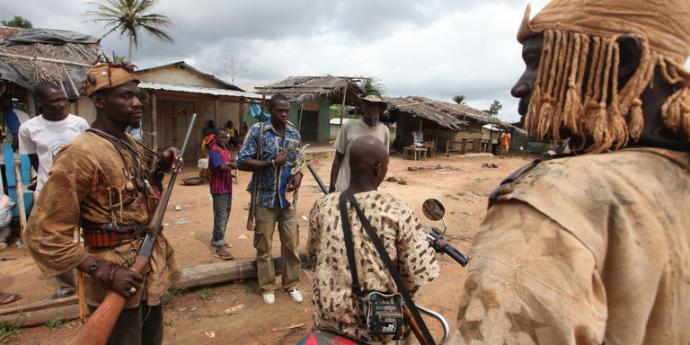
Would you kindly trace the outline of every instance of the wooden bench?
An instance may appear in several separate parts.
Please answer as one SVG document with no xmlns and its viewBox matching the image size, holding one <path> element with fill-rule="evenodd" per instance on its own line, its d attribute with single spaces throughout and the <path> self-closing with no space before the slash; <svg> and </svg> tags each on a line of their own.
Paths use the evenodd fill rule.
<svg viewBox="0 0 690 345">
<path fill-rule="evenodd" d="M 424 161 L 425 160 L 427 159 L 427 155 L 428 149 L 424 147 L 408 146 L 407 146 L 403 148 L 403 156 L 407 156 L 414 157 L 414 160 L 417 160 L 418 154 L 423 157 Z"/>
</svg>

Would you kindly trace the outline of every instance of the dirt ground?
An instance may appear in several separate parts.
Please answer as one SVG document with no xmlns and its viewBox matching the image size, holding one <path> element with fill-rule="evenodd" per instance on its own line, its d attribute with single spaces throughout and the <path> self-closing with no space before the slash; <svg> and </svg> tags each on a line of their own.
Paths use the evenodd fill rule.
<svg viewBox="0 0 690 345">
<path fill-rule="evenodd" d="M 292 303 L 287 295 L 278 294 L 276 303 L 271 306 L 262 303 L 254 280 L 187 291 L 176 291 L 170 303 L 165 306 L 165 344 L 294 344 L 311 329 L 311 311 L 310 274 L 303 271 L 300 285 L 305 293 L 305 302 L 301 304 Z M 420 208 L 426 198 L 437 198 L 446 205 L 447 240 L 468 254 L 477 227 L 485 213 L 487 197 L 503 178 L 527 162 L 525 158 L 512 158 L 500 159 L 489 156 L 441 156 L 425 161 L 404 160 L 399 157 L 392 158 L 388 176 L 407 179 L 406 185 L 385 181 L 379 190 L 392 194 L 413 207 L 424 224 L 442 226 L 424 218 Z M 212 226 L 212 204 L 207 185 L 195 186 L 179 186 L 174 191 L 165 222 L 165 234 L 174 246 L 179 263 L 185 267 L 215 262 L 209 245 Z M 0 262 L 0 291 L 22 293 L 23 299 L 8 306 L 32 303 L 51 297 L 56 287 L 55 282 L 42 276 L 26 250 L 11 247 L 0 252 L 0 256 L 17 258 Z M 458 296 L 467 271 L 444 255 L 441 261 L 441 276 L 420 290 L 416 298 L 417 303 L 442 313 L 454 328 L 459 301 Z M 249 194 L 244 191 L 249 177 L 248 173 L 240 173 L 233 198 L 232 212 L 226 237 L 233 245 L 231 250 L 236 258 L 251 258 L 255 255 L 250 233 L 245 228 Z M 71 336 L 79 326 L 78 320 L 61 324 L 57 321 L 45 326 L 18 330 L 19 334 L 9 340 L 9 344 L 58 344 Z M 315 181 L 306 169 L 298 206 L 301 246 L 304 251 L 308 227 L 307 216 L 314 202 L 321 194 Z M 330 170 L 331 160 L 320 160 L 313 162 L 321 176 L 326 181 Z M 189 168 L 181 177 L 196 175 L 196 170 Z M 440 327 L 430 320 L 433 333 L 439 334 Z M 481 168 L 482 163 L 494 163 L 498 168 Z M 273 254 L 280 255 L 277 234 Z M 410 171 L 407 167 L 423 167 L 417 171 Z M 228 309 L 234 307 L 239 311 L 229 313 Z M 177 204 L 183 208 L 179 211 L 173 210 Z"/>
</svg>

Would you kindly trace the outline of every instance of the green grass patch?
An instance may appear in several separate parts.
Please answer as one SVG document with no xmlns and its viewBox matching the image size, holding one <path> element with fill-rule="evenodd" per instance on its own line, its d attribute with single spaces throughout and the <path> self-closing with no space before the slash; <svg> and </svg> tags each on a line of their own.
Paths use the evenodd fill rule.
<svg viewBox="0 0 690 345">
<path fill-rule="evenodd" d="M 6 343 L 8 342 L 19 335 L 19 328 L 15 326 L 8 324 L 3 321 L 0 321 L 0 342 L 2 343 Z"/>
<path fill-rule="evenodd" d="M 57 318 L 50 320 L 47 321 L 45 325 L 49 328 L 51 329 L 55 329 L 58 328 L 65 323 L 65 320 L 61 317 L 57 317 Z"/>
<path fill-rule="evenodd" d="M 212 297 L 212 290 L 209 288 L 204 288 L 200 290 L 199 295 L 199 296 L 201 299 L 206 301 L 211 299 Z"/>
<path fill-rule="evenodd" d="M 258 282 L 255 280 L 245 280 L 243 283 L 243 288 L 246 294 L 256 294 L 258 290 Z"/>
</svg>

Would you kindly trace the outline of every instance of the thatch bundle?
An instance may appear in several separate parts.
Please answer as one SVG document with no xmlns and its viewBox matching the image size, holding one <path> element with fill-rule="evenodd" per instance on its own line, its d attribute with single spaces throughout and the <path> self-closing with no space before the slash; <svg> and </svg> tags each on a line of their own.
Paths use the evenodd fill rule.
<svg viewBox="0 0 690 345">
<path fill-rule="evenodd" d="M 100 49 L 98 42 L 95 38 L 76 33 L 57 30 L 34 29 L 22 31 L 14 37 L 0 42 L 0 60 L 5 68 L 13 68 L 24 80 L 28 85 L 34 85 L 41 81 L 50 81 L 60 85 L 70 98 L 77 98 L 81 93 L 83 79 L 87 68 L 97 59 Z"/>
</svg>

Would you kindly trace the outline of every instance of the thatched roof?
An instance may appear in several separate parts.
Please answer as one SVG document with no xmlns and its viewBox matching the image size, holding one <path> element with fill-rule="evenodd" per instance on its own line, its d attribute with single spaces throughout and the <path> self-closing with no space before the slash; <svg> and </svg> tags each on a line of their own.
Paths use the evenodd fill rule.
<svg viewBox="0 0 690 345">
<path fill-rule="evenodd" d="M 492 124 L 505 128 L 507 124 L 492 116 L 485 112 L 473 108 L 465 104 L 457 104 L 443 101 L 433 100 L 425 97 L 417 96 L 410 96 L 402 98 L 398 98 L 384 97 L 389 106 L 390 111 L 398 111 L 407 113 L 427 119 L 436 123 L 443 127 L 453 130 L 459 130 L 464 126 L 472 122 L 477 122 L 483 125 L 488 124 Z"/>
<path fill-rule="evenodd" d="M 25 29 L 21 28 L 14 27 L 0 26 L 0 41 L 5 40 L 11 38 L 15 36 Z"/>
<path fill-rule="evenodd" d="M 435 108 L 430 106 L 430 102 L 422 101 L 422 97 L 408 97 L 402 98 L 384 97 L 384 99 L 388 104 L 389 112 L 399 111 L 405 113 L 406 113 L 432 121 L 445 128 L 452 130 L 459 130 L 468 123 L 459 119 L 459 118 L 448 112 L 439 111 Z"/>
<path fill-rule="evenodd" d="M 259 92 L 269 95 L 281 93 L 300 102 L 321 97 L 326 97 L 332 100 L 332 102 L 338 104 L 342 102 L 343 93 L 346 89 L 346 104 L 355 105 L 359 103 L 359 99 L 364 93 L 360 85 L 364 78 L 342 77 L 326 75 L 328 76 L 292 76 L 282 81 L 272 84 L 254 88 Z"/>
<path fill-rule="evenodd" d="M 62 30 L 38 29 L 27 29 L 8 39 L 0 41 L 0 71 L 3 79 L 9 80 L 32 90 L 31 86 L 41 81 L 51 81 L 60 85 L 71 100 L 79 97 L 87 68 L 96 60 L 100 51 L 99 41 L 94 37 L 74 32 Z"/>
</svg>

